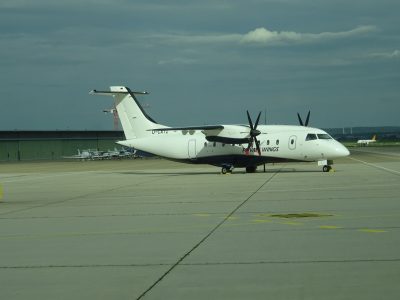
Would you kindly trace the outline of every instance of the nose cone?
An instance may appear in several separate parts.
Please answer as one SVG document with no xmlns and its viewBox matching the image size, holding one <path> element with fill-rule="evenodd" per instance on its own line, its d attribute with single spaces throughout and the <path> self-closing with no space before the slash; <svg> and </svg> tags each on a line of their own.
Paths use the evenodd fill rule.
<svg viewBox="0 0 400 300">
<path fill-rule="evenodd" d="M 337 146 L 336 144 L 335 150 L 337 157 L 342 157 L 349 156 L 350 154 L 349 150 L 344 146 L 341 143 L 337 142 Z"/>
<path fill-rule="evenodd" d="M 325 158 L 331 159 L 343 157 L 350 155 L 350 153 L 348 149 L 339 142 L 334 140 L 330 143 L 327 143 L 323 149 L 326 151 L 324 152 Z M 322 151 L 322 146 L 321 149 Z"/>
</svg>

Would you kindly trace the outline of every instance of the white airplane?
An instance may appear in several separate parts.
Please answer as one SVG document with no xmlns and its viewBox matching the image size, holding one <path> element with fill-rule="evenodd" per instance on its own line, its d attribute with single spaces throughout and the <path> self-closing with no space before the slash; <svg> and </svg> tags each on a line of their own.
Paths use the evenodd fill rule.
<svg viewBox="0 0 400 300">
<path fill-rule="evenodd" d="M 367 139 L 358 140 L 357 143 L 358 144 L 361 146 L 367 146 L 371 143 L 373 143 L 377 141 L 376 139 L 376 135 L 375 134 L 372 138 L 372 139 L 367 140 Z"/>
<path fill-rule="evenodd" d="M 113 151 L 108 150 L 108 152 L 112 159 L 113 158 L 121 159 L 124 158 L 136 158 L 141 157 L 137 154 L 137 150 L 136 149 L 132 151 L 127 151 L 127 150 L 123 148 L 119 150 L 116 148 L 115 147 Z"/>
<path fill-rule="evenodd" d="M 123 86 L 111 86 L 109 91 L 102 91 L 92 90 L 89 94 L 113 96 L 115 100 L 115 104 L 125 135 L 126 140 L 117 142 L 118 144 L 148 152 L 172 160 L 196 164 L 209 164 L 221 167 L 221 173 L 232 172 L 234 167 L 246 168 L 246 172 L 251 173 L 256 171 L 257 166 L 267 163 L 286 162 L 307 162 L 318 161 L 318 165 L 323 166 L 323 172 L 329 172 L 333 163 L 333 159 L 350 155 L 348 149 L 324 131 L 320 129 L 303 126 L 273 125 L 258 125 L 261 111 L 254 125 L 247 111 L 249 125 L 213 125 L 178 127 L 169 127 L 156 123 L 143 109 L 135 95 L 144 95 L 149 93 L 132 91 L 128 88 Z"/>
<path fill-rule="evenodd" d="M 80 149 L 77 149 L 78 153 L 77 155 L 69 156 L 63 156 L 63 158 L 72 159 L 88 160 L 92 159 L 92 154 L 90 150 L 84 150 L 80 151 Z"/>
</svg>

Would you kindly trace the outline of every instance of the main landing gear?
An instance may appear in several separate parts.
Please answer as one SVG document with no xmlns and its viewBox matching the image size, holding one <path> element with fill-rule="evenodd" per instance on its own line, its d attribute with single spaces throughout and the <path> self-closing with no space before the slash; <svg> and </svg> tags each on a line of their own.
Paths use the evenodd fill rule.
<svg viewBox="0 0 400 300">
<path fill-rule="evenodd" d="M 257 166 L 247 166 L 246 169 L 246 173 L 255 173 L 257 168 Z"/>
<path fill-rule="evenodd" d="M 232 165 L 222 165 L 221 172 L 221 174 L 225 174 L 224 175 L 228 173 L 231 174 L 233 172 L 234 166 Z"/>
<path fill-rule="evenodd" d="M 221 174 L 229 174 L 233 172 L 234 166 L 232 165 L 222 165 L 221 168 Z M 255 173 L 257 168 L 257 166 L 247 166 L 246 169 L 246 173 Z"/>
</svg>

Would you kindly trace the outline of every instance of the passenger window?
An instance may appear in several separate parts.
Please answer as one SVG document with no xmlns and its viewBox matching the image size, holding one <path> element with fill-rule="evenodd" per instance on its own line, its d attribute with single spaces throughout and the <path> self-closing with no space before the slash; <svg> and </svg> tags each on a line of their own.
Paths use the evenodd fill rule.
<svg viewBox="0 0 400 300">
<path fill-rule="evenodd" d="M 279 145 L 279 140 L 280 139 L 276 140 L 276 145 Z"/>
<path fill-rule="evenodd" d="M 216 147 L 216 142 L 213 142 L 213 147 Z"/>
<path fill-rule="evenodd" d="M 270 141 L 268 139 L 267 141 L 267 145 L 270 145 Z"/>
<path fill-rule="evenodd" d="M 315 134 L 308 134 L 306 137 L 306 141 L 315 140 L 317 139 L 317 135 Z"/>
<path fill-rule="evenodd" d="M 291 142 L 290 142 L 292 146 L 294 143 L 294 139 L 291 139 Z"/>
</svg>

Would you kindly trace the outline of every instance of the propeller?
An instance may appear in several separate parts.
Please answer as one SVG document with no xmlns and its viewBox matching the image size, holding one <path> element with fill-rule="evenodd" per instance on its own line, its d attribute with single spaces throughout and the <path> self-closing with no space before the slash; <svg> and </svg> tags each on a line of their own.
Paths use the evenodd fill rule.
<svg viewBox="0 0 400 300">
<path fill-rule="evenodd" d="M 309 110 L 307 115 L 305 123 L 303 123 L 302 119 L 299 113 L 297 113 L 298 119 L 301 126 L 303 126 L 307 127 L 309 122 L 310 114 L 310 110 Z"/>
<path fill-rule="evenodd" d="M 259 142 L 256 137 L 262 133 L 257 129 L 261 114 L 261 110 L 259 113 L 254 126 L 250 116 L 250 115 L 248 111 L 246 111 L 247 113 L 247 117 L 249 122 L 250 130 L 249 135 L 250 133 L 249 143 L 247 149 L 246 147 L 246 152 L 248 155 L 250 147 L 254 144 L 252 143 L 255 142 L 256 144 L 256 148 L 259 155 L 261 155 L 260 143 Z"/>
</svg>

